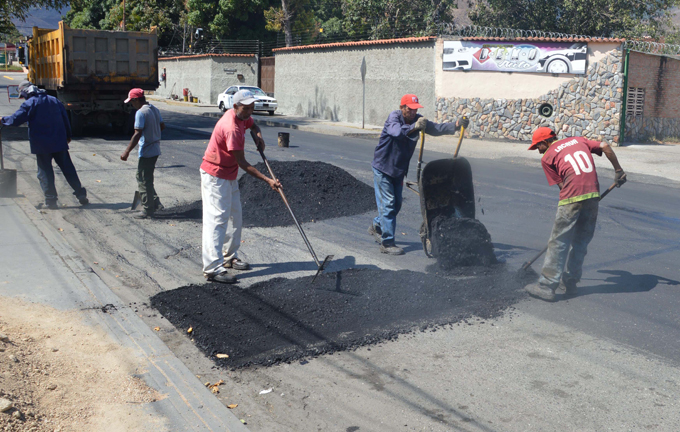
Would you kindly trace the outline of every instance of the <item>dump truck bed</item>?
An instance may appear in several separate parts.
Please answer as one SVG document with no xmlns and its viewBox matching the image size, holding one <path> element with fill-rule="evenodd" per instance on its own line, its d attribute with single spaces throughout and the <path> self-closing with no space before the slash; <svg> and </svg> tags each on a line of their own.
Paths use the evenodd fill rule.
<svg viewBox="0 0 680 432">
<path fill-rule="evenodd" d="M 33 37 L 29 42 L 30 81 L 49 90 L 84 90 L 88 89 L 107 90 L 138 87 L 147 90 L 154 90 L 158 87 L 157 56 L 158 45 L 156 32 L 129 32 L 71 29 L 61 21 L 57 30 L 33 29 Z"/>
</svg>

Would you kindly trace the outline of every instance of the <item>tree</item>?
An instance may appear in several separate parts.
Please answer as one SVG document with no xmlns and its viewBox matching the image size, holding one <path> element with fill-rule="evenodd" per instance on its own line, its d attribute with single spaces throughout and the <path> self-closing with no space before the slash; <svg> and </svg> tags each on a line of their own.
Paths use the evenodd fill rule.
<svg viewBox="0 0 680 432">
<path fill-rule="evenodd" d="M 344 0 L 343 4 L 344 22 L 344 29 L 351 36 L 355 38 L 368 38 L 372 39 L 436 34 L 439 28 L 439 23 L 443 21 L 447 22 L 453 20 L 450 11 L 455 8 L 455 0 Z"/>
<path fill-rule="evenodd" d="M 309 0 L 281 0 L 281 8 L 271 7 L 265 12 L 265 17 L 267 21 L 266 29 L 271 31 L 284 32 L 286 46 L 291 46 L 293 43 L 293 33 L 301 33 L 307 32 L 313 37 L 317 31 L 315 18 L 313 12 L 310 8 L 311 4 Z"/>
<path fill-rule="evenodd" d="M 486 0 L 478 3 L 470 13 L 470 18 L 475 25 L 539 30 L 562 33 L 609 37 L 613 36 L 626 37 L 650 36 L 654 38 L 661 36 L 673 27 L 670 22 L 673 13 L 672 9 L 680 4 L 679 0 L 649 0 L 645 1 L 635 0 Z"/>
<path fill-rule="evenodd" d="M 267 39 L 266 22 L 263 12 L 268 9 L 274 0 L 188 0 L 187 4 L 189 24 L 196 27 L 202 27 L 212 35 L 219 38 L 242 39 Z"/>
<path fill-rule="evenodd" d="M 13 19 L 18 19 L 22 21 L 26 19 L 28 12 L 31 7 L 38 7 L 56 9 L 61 9 L 69 4 L 69 0 L 0 0 L 0 33 L 10 34 L 17 29 L 12 22 Z"/>
</svg>

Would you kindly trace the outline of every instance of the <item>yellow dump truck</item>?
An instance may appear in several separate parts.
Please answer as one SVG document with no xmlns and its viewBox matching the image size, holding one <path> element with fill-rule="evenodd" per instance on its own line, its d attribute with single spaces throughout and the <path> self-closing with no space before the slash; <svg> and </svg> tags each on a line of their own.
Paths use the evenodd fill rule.
<svg viewBox="0 0 680 432">
<path fill-rule="evenodd" d="M 129 90 L 136 87 L 146 90 L 156 90 L 159 84 L 158 69 L 158 43 L 155 28 L 148 32 L 131 32 L 71 29 L 61 21 L 57 30 L 33 28 L 33 35 L 28 42 L 29 80 L 61 100 L 69 113 L 74 135 L 81 134 L 84 126 L 90 125 L 101 126 L 112 125 L 115 131 L 130 131 L 134 124 L 133 108 L 123 103 Z"/>
</svg>

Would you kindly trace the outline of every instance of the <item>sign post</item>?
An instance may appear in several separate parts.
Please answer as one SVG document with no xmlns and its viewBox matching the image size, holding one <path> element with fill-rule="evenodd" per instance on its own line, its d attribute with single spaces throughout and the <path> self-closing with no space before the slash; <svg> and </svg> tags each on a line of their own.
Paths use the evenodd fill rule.
<svg viewBox="0 0 680 432">
<path fill-rule="evenodd" d="M 363 57 L 361 66 L 360 71 L 361 71 L 362 87 L 363 87 L 362 92 L 362 129 L 364 129 L 365 117 L 365 84 L 366 66 L 365 57 Z"/>
</svg>

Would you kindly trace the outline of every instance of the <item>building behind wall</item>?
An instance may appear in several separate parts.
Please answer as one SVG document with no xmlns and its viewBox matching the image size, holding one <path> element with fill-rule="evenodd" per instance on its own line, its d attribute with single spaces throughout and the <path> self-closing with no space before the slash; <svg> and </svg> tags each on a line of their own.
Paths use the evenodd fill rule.
<svg viewBox="0 0 680 432">
<path fill-rule="evenodd" d="M 630 51 L 629 58 L 625 139 L 631 141 L 665 140 L 670 139 L 676 140 L 680 139 L 680 60 L 672 57 Z"/>
<path fill-rule="evenodd" d="M 226 90 L 231 85 L 247 85 L 258 86 L 258 71 L 257 56 L 253 54 L 204 54 L 199 55 L 159 58 L 159 72 L 162 76 L 165 72 L 165 78 L 161 83 L 156 93 L 161 96 L 168 97 L 176 95 L 181 99 L 183 95 L 183 89 L 187 88 L 193 96 L 198 98 L 201 103 L 217 104 L 218 95 Z"/>
</svg>

